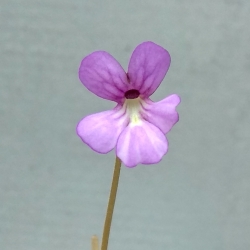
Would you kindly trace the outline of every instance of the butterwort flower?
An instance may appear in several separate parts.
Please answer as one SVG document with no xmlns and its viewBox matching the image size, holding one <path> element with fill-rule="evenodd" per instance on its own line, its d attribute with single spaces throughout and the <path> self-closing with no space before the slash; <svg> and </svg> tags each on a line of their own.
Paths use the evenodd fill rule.
<svg viewBox="0 0 250 250">
<path fill-rule="evenodd" d="M 153 164 L 159 162 L 168 150 L 168 142 L 165 134 L 169 132 L 173 126 L 179 119 L 176 107 L 180 102 L 179 96 L 175 94 L 169 96 L 158 102 L 154 102 L 149 98 L 156 90 L 165 76 L 169 68 L 171 59 L 167 50 L 152 42 L 144 42 L 136 47 L 131 56 L 127 74 L 121 66 L 111 55 L 104 51 L 96 51 L 85 57 L 82 61 L 79 70 L 79 77 L 84 86 L 93 93 L 102 98 L 116 102 L 118 104 L 111 110 L 90 115 L 82 119 L 77 126 L 77 133 L 84 143 L 85 143 L 96 152 L 105 154 L 115 148 L 116 154 L 127 167 L 134 167 L 139 164 Z"/>
</svg>

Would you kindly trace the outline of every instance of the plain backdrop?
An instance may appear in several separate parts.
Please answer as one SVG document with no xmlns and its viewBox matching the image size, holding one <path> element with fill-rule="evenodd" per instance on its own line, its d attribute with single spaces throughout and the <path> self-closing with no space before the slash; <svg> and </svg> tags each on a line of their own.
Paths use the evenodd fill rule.
<svg viewBox="0 0 250 250">
<path fill-rule="evenodd" d="M 121 175 L 110 240 L 109 250 L 250 250 L 250 111 L 250 1 L 246 0 L 153 0 L 138 1 L 134 0 L 119 1 L 105 0 L 0 0 L 0 250 L 90 250 L 90 237 L 94 234 L 101 236 L 115 157 L 114 152 L 104 155 L 97 154 L 82 143 L 75 133 L 76 124 L 86 115 L 112 108 L 115 103 L 101 99 L 86 90 L 78 78 L 78 67 L 83 57 L 96 50 L 105 50 L 114 56 L 126 70 L 132 50 L 142 41 L 152 41 L 166 48 L 171 53 L 172 63 L 166 77 L 152 98 L 157 101 L 173 93 L 180 95 L 183 101 L 178 108 L 181 120 L 168 135 L 170 149 L 168 153 L 159 164 L 148 166 L 140 165 L 132 169 L 122 166 Z"/>
</svg>

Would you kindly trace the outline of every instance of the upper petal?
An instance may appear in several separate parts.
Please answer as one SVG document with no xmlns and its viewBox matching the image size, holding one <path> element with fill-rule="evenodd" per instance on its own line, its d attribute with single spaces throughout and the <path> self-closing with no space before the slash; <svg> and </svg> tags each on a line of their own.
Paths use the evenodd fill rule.
<svg viewBox="0 0 250 250">
<path fill-rule="evenodd" d="M 107 153 L 112 150 L 116 146 L 117 140 L 123 129 L 127 126 L 128 122 L 129 122 L 124 110 L 117 106 L 115 109 L 94 114 L 88 116 L 81 120 L 77 126 L 77 133 L 80 138 L 89 146 L 95 151 L 101 153 Z"/>
<path fill-rule="evenodd" d="M 123 131 L 118 139 L 116 152 L 118 156 L 124 164 L 128 167 L 134 167 L 140 163 L 145 164 L 151 164 L 158 163 L 162 159 L 163 155 L 167 153 L 168 147 L 168 143 L 166 138 L 162 131 L 149 122 L 142 120 L 140 124 L 136 125 L 129 124 Z"/>
<path fill-rule="evenodd" d="M 162 81 L 166 74 L 170 65 L 171 58 L 167 50 L 156 44 L 152 42 L 144 42 L 136 47 L 131 57 L 129 64 L 128 71 L 128 76 L 132 87 L 140 91 L 140 93 L 146 97 L 151 96 L 158 87 Z"/>
<path fill-rule="evenodd" d="M 142 104 L 142 111 L 141 111 L 143 118 L 158 127 L 165 134 L 170 131 L 174 124 L 178 122 L 179 118 L 178 112 L 176 110 L 177 105 L 180 103 L 180 98 L 177 94 L 173 94 L 158 102 L 153 102 L 150 100 L 145 100 Z"/>
<path fill-rule="evenodd" d="M 83 59 L 80 66 L 79 71 L 79 78 L 86 88 L 98 96 L 106 99 L 118 102 L 124 97 L 124 92 L 128 89 L 128 85 L 127 76 L 125 72 L 121 66 L 111 55 L 104 51 L 97 51 L 92 53 Z"/>
</svg>

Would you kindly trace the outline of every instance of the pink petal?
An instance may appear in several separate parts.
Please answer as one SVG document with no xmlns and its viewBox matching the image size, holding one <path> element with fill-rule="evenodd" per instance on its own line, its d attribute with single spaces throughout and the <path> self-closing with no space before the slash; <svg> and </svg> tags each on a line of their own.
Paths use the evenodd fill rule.
<svg viewBox="0 0 250 250">
<path fill-rule="evenodd" d="M 132 87 L 140 91 L 140 92 L 144 97 L 148 97 L 153 94 L 160 84 L 165 76 L 169 68 L 171 59 L 168 51 L 152 42 L 144 42 L 136 47 L 132 55 L 129 63 L 128 72 L 128 76 Z"/>
<path fill-rule="evenodd" d="M 168 143 L 166 138 L 164 134 L 156 127 L 150 123 L 146 121 L 141 121 L 141 123 L 137 125 L 130 125 L 125 128 L 118 139 L 117 148 L 117 155 L 127 167 L 134 167 L 140 163 L 145 164 L 151 164 L 158 163 L 167 152 L 168 147 Z"/>
<path fill-rule="evenodd" d="M 122 131 L 127 125 L 129 121 L 123 110 L 121 110 L 118 106 L 112 110 L 90 115 L 81 120 L 77 126 L 77 133 L 80 138 L 90 147 L 95 151 L 99 153 L 107 153 L 112 150 L 115 146 L 118 138 Z"/>
<path fill-rule="evenodd" d="M 125 72 L 121 66 L 111 55 L 104 51 L 96 51 L 84 58 L 81 63 L 79 70 L 79 78 L 86 88 L 98 96 L 106 99 L 118 102 L 124 97 L 124 93 L 128 88 L 128 83 L 127 76 Z"/>
<path fill-rule="evenodd" d="M 150 100 L 145 100 L 143 107 L 142 115 L 144 119 L 153 124 L 160 129 L 165 134 L 170 131 L 174 124 L 178 122 L 179 118 L 179 116 L 176 110 L 175 111 L 176 107 L 180 102 L 180 98 L 178 95 L 174 94 L 160 101 L 155 103 Z"/>
</svg>

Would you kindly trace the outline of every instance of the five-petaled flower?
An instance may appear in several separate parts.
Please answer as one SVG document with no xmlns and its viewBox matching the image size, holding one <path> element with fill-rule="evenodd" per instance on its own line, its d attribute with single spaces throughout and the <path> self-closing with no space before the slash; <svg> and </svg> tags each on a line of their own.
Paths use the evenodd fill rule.
<svg viewBox="0 0 250 250">
<path fill-rule="evenodd" d="M 158 163 L 167 152 L 168 148 L 168 142 L 165 134 L 169 132 L 173 126 L 178 120 L 178 114 L 175 108 L 180 102 L 179 96 L 175 94 L 169 96 L 158 102 L 154 102 L 149 98 L 155 91 L 161 83 L 167 72 L 171 61 L 169 53 L 163 48 L 152 42 L 144 42 L 136 47 L 132 54 L 129 64 L 127 75 L 121 66 L 111 55 L 104 51 L 96 51 L 84 58 L 81 63 L 79 70 L 79 77 L 84 86 L 99 97 L 113 101 L 117 103 L 114 109 L 90 115 L 82 119 L 77 126 L 77 133 L 82 140 L 95 151 L 101 153 L 107 153 L 115 148 L 116 154 L 127 167 L 135 167 L 138 163 L 147 164 Z"/>
</svg>

